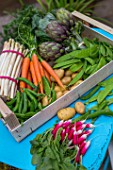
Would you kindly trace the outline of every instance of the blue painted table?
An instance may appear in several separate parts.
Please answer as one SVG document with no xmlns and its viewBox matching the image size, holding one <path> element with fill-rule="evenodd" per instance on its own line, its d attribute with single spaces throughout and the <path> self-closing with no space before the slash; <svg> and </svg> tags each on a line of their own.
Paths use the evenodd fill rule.
<svg viewBox="0 0 113 170">
<path fill-rule="evenodd" d="M 31 165 L 31 159 L 30 150 L 31 144 L 30 146 L 30 141 L 35 138 L 35 137 L 38 133 L 42 133 L 44 131 L 48 128 L 53 126 L 53 125 L 57 119 L 57 117 L 54 117 L 34 132 L 21 142 L 19 143 L 16 142 L 2 122 L 0 120 L 0 162 L 3 162 L 10 165 L 14 166 L 23 170 L 35 170 L 35 167 Z M 90 137 L 89 139 L 91 140 L 91 146 L 86 154 L 83 159 L 83 165 L 88 169 L 98 170 L 105 156 L 109 143 L 111 139 L 113 127 L 113 118 L 111 117 L 110 117 L 100 116 L 95 123 L 96 126 L 94 131 Z M 101 30 L 97 29 L 96 30 L 105 35 L 113 40 L 113 36 Z M 112 111 L 113 110 L 113 106 L 111 106 Z M 74 103 L 71 105 L 73 108 Z"/>
</svg>

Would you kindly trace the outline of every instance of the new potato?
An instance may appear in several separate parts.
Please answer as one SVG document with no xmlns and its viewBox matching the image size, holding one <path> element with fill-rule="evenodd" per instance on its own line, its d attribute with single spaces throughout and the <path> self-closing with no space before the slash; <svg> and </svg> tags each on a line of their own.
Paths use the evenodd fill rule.
<svg viewBox="0 0 113 170">
<path fill-rule="evenodd" d="M 73 117 L 74 116 L 76 112 L 74 108 L 68 107 L 63 109 L 62 109 L 58 111 L 57 115 L 60 120 L 67 120 Z"/>
<path fill-rule="evenodd" d="M 75 108 L 76 112 L 80 114 L 84 114 L 85 112 L 85 105 L 81 102 L 76 102 L 75 104 Z"/>
</svg>

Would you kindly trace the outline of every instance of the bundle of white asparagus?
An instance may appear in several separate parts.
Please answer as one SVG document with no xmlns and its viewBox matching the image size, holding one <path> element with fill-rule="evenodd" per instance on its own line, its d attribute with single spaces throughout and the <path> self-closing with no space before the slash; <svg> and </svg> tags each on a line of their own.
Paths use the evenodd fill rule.
<svg viewBox="0 0 113 170">
<path fill-rule="evenodd" d="M 16 43 L 13 39 L 9 39 L 9 41 L 7 41 L 4 43 L 3 50 L 0 56 L 0 96 L 5 99 L 13 98 L 16 94 L 17 88 L 17 82 L 16 78 L 20 76 L 22 63 L 23 59 L 23 56 L 26 56 L 28 52 L 28 50 L 25 50 L 22 44 L 21 46 L 17 41 Z"/>
</svg>

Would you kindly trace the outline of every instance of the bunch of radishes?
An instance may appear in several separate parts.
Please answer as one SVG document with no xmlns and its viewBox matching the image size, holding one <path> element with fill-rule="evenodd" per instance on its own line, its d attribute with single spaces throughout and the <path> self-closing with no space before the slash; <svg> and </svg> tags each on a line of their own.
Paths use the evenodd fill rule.
<svg viewBox="0 0 113 170">
<path fill-rule="evenodd" d="M 74 146 L 77 146 L 78 153 L 77 154 L 75 157 L 75 162 L 78 163 L 79 163 L 81 159 L 81 155 L 82 157 L 87 151 L 90 145 L 91 141 L 86 140 L 88 136 L 92 133 L 94 129 L 94 125 L 90 123 L 85 123 L 85 120 L 73 123 L 72 120 L 69 120 L 65 121 L 61 120 L 58 124 L 57 123 L 52 131 L 53 138 L 55 139 L 57 132 L 60 129 L 58 128 L 62 128 L 61 135 L 60 133 L 61 137 L 61 141 L 62 143 L 67 136 L 69 142 L 68 143 L 68 148 L 72 149 L 76 147 Z"/>
</svg>

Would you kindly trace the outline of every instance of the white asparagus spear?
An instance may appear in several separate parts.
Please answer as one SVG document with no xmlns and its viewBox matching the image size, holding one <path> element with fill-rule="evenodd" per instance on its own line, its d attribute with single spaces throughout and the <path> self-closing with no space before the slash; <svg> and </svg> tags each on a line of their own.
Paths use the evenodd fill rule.
<svg viewBox="0 0 113 170">
<path fill-rule="evenodd" d="M 17 68 L 17 70 L 14 78 L 16 79 L 16 78 L 20 76 L 22 67 L 22 61 L 23 61 L 22 59 Z M 10 97 L 12 98 L 16 95 L 17 87 L 15 84 L 16 83 L 13 83 L 11 89 L 11 93 Z M 23 53 L 25 57 L 27 54 L 28 54 L 29 50 L 24 50 Z"/>
<path fill-rule="evenodd" d="M 2 53 L 0 56 L 0 74 L 2 69 L 7 53 Z M 8 41 L 4 42 L 3 51 L 5 50 L 9 50 L 10 48 L 11 41 L 7 42 Z"/>
<path fill-rule="evenodd" d="M 17 55 L 17 57 L 12 71 L 11 76 L 13 79 L 17 70 L 17 67 L 20 61 L 24 59 L 20 56 L 22 55 Z M 23 48 L 24 48 L 22 44 L 21 46 L 18 42 L 19 50 L 17 50 L 21 53 L 23 53 Z M 10 89 L 13 82 L 11 80 L 9 83 L 9 84 Z M 16 78 L 17 78 L 17 77 L 16 76 Z"/>
<path fill-rule="evenodd" d="M 23 58 L 19 55 L 18 55 L 15 63 L 13 69 L 11 76 L 12 77 L 15 79 L 17 78 L 21 71 L 22 64 Z M 13 82 L 10 82 L 10 98 L 13 98 L 15 95 L 17 89 L 17 85 Z M 21 53 L 23 53 L 23 48 L 22 44 L 21 47 L 19 43 L 20 48 L 19 51 Z"/>
<path fill-rule="evenodd" d="M 9 53 L 8 52 L 5 60 L 4 66 L 1 72 L 2 77 L 3 76 L 6 76 L 7 71 L 9 64 L 10 61 L 12 56 L 12 52 Z M 4 90 L 5 86 L 4 88 L 4 83 L 6 79 L 1 79 L 1 88 L 0 95 L 4 96 Z M 10 40 L 11 44 L 10 50 L 14 50 L 14 40 L 12 39 Z"/>
<path fill-rule="evenodd" d="M 4 60 L 4 54 L 3 52 L 0 56 L 0 72 L 2 68 L 2 64 Z M 4 42 L 3 49 L 3 51 L 7 49 L 9 44 L 9 46 L 10 46 L 9 42 L 5 41 L 7 42 Z"/>
<path fill-rule="evenodd" d="M 11 73 L 15 63 L 17 55 L 18 54 L 14 53 L 13 54 L 11 57 L 8 68 L 6 73 L 6 77 L 7 76 L 11 77 Z M 9 86 L 9 82 L 11 81 L 7 79 L 5 80 L 4 89 L 4 96 L 8 96 Z M 18 43 L 15 43 L 14 51 L 18 51 L 18 47 L 19 49 L 18 44 Z"/>
</svg>

